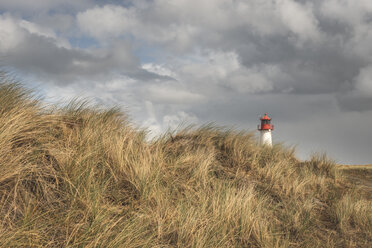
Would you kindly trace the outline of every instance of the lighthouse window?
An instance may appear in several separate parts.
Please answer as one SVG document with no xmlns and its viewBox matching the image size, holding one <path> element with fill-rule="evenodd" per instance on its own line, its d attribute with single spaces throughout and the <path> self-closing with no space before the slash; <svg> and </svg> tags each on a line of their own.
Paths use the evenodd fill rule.
<svg viewBox="0 0 372 248">
<path fill-rule="evenodd" d="M 269 120 L 265 120 L 264 119 L 263 124 L 270 124 Z"/>
</svg>

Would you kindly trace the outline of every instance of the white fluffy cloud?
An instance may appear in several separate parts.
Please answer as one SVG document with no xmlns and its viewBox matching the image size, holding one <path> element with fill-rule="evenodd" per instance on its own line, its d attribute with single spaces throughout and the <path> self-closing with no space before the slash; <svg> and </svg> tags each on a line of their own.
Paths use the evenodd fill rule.
<svg viewBox="0 0 372 248">
<path fill-rule="evenodd" d="M 38 25 L 35 23 L 21 19 L 16 18 L 11 15 L 7 13 L 0 16 L 0 51 L 4 53 L 10 51 L 15 48 L 22 43 L 27 42 L 26 40 L 32 35 L 42 37 L 50 41 L 57 46 L 60 47 L 70 48 L 71 47 L 69 43 L 66 39 L 62 37 L 58 37 L 56 33 L 52 29 Z"/>
<path fill-rule="evenodd" d="M 17 24 L 13 19 L 8 16 L 10 15 L 5 15 L 1 16 L 0 14 L 0 51 L 3 52 L 7 51 L 14 48 L 15 47 L 23 40 L 24 36 L 23 32 L 20 30 Z"/>
<path fill-rule="evenodd" d="M 97 38 L 117 37 L 122 35 L 133 28 L 135 28 L 136 17 L 133 9 L 128 9 L 120 6 L 110 5 L 106 5 L 102 7 L 97 6 L 93 8 L 77 14 L 77 21 L 79 26 L 81 30 Z"/>
<path fill-rule="evenodd" d="M 159 85 L 154 85 L 147 87 L 143 90 L 145 95 L 151 100 L 158 103 L 177 104 L 186 104 L 200 102 L 203 100 L 203 96 L 199 94 L 191 92 L 186 89 L 183 89 L 173 84 L 163 83 Z"/>
<path fill-rule="evenodd" d="M 357 92 L 361 94 L 363 96 L 368 96 L 372 98 L 372 65 L 371 65 L 361 69 L 360 72 L 355 79 L 356 83 L 355 87 Z"/>
<path fill-rule="evenodd" d="M 146 128 L 149 132 L 148 135 L 148 139 L 151 139 L 157 137 L 163 133 L 168 130 L 173 131 L 178 129 L 189 125 L 198 124 L 199 122 L 198 118 L 194 114 L 190 113 L 186 113 L 185 111 L 177 111 L 173 114 L 166 114 L 161 118 L 162 114 L 157 112 L 153 103 L 149 101 L 145 101 L 145 110 L 146 108 L 148 118 L 142 122 L 142 127 Z"/>
<path fill-rule="evenodd" d="M 97 6 L 79 13 L 77 19 L 80 28 L 89 35 L 99 39 L 129 35 L 151 42 L 157 42 L 172 48 L 176 51 L 186 51 L 197 42 L 222 42 L 226 39 L 220 34 L 237 29 L 248 30 L 264 36 L 292 33 L 299 42 L 310 41 L 319 41 L 322 35 L 317 25 L 317 20 L 313 13 L 313 9 L 310 4 L 304 5 L 292 0 L 260 1 L 261 0 L 240 1 L 216 0 L 218 1 L 194 0 L 169 2 L 164 0 L 157 0 L 149 2 L 140 1 L 129 7 L 114 5 Z"/>
<path fill-rule="evenodd" d="M 187 113 L 183 111 L 178 111 L 176 114 L 172 115 L 165 115 L 163 118 L 163 123 L 165 127 L 169 127 L 172 130 L 177 130 L 178 128 L 182 128 L 182 125 L 187 125 L 198 124 L 199 120 L 198 119 L 195 115 L 191 113 Z"/>
<path fill-rule="evenodd" d="M 292 0 L 276 0 L 279 9 L 280 15 L 282 20 L 289 30 L 298 35 L 299 39 L 302 41 L 319 41 L 321 37 L 321 33 L 318 27 L 318 22 L 313 12 L 312 5 L 308 4 L 307 5 L 303 5 L 299 3 Z"/>
</svg>

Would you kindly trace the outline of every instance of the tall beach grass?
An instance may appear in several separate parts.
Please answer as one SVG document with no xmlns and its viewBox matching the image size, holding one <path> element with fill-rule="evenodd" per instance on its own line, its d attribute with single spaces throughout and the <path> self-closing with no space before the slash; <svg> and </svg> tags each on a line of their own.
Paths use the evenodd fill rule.
<svg viewBox="0 0 372 248">
<path fill-rule="evenodd" d="M 316 155 L 308 161 L 300 161 L 296 158 L 294 149 L 276 143 L 272 148 L 258 145 L 252 133 L 221 128 L 209 125 L 166 133 L 150 142 L 146 140 L 146 132 L 129 122 L 127 116 L 116 109 L 102 109 L 77 102 L 59 108 L 45 107 L 20 85 L 3 77 L 0 89 L 0 247 L 270 247 L 372 247 L 372 202 L 361 195 L 358 188 L 347 182 L 341 172 L 337 172 L 335 163 L 323 155 Z"/>
</svg>

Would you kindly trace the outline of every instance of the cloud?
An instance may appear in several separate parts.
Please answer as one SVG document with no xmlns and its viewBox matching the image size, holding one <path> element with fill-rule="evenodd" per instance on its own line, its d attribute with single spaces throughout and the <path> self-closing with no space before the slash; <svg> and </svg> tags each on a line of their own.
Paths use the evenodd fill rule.
<svg viewBox="0 0 372 248">
<path fill-rule="evenodd" d="M 191 113 L 187 113 L 183 111 L 178 111 L 177 114 L 171 115 L 165 115 L 163 118 L 163 125 L 170 128 L 170 130 L 176 130 L 185 126 L 181 126 L 183 125 L 188 125 L 197 124 L 199 121 L 197 117 L 193 114 Z"/>
<path fill-rule="evenodd" d="M 47 39 L 49 38 L 53 40 L 57 47 L 63 48 L 67 48 L 67 49 L 71 48 L 71 47 L 67 39 L 57 37 L 57 34 L 51 29 L 47 27 L 40 26 L 34 23 L 25 20 L 21 20 L 18 24 L 20 28 L 22 28 L 26 30 L 29 34 L 38 36 L 43 37 Z"/>
<path fill-rule="evenodd" d="M 321 34 L 318 28 L 318 21 L 313 13 L 312 7 L 310 4 L 304 5 L 294 1 L 290 0 L 276 0 L 282 21 L 288 28 L 291 31 L 295 34 L 297 34 L 301 42 L 308 41 L 308 40 L 313 41 L 319 41 L 321 37 Z"/>
<path fill-rule="evenodd" d="M 157 58 L 162 64 L 169 62 L 166 56 L 179 55 L 187 55 L 180 64 L 181 68 L 174 68 L 173 78 L 189 82 L 196 81 L 205 84 L 212 82 L 245 93 L 254 93 L 275 91 L 308 94 L 324 92 L 338 94 L 345 89 L 345 85 L 354 83 L 353 79 L 362 67 L 367 66 L 372 50 L 372 32 L 366 19 L 357 16 L 366 16 L 370 8 L 368 1 L 362 1 L 354 5 L 349 1 L 338 1 L 334 0 L 325 2 L 284 0 L 266 1 L 253 0 L 249 1 L 198 1 L 198 8 L 194 8 L 196 1 L 179 1 L 169 4 L 161 0 L 149 1 L 137 1 L 128 6 L 110 5 L 98 6 L 79 13 L 77 19 L 82 30 L 95 38 L 106 40 L 111 37 L 131 37 L 137 42 L 144 42 L 155 45 L 154 49 L 161 49 L 164 53 Z M 220 59 L 216 62 L 187 61 L 191 57 L 199 59 Z M 348 24 L 334 24 L 345 14 Z M 269 66 L 279 73 L 275 76 L 270 75 Z M 339 26 L 351 25 L 353 32 Z M 235 66 L 234 70 L 227 66 Z M 216 58 L 221 55 L 226 57 Z"/>
<path fill-rule="evenodd" d="M 17 26 L 17 24 L 13 19 L 9 18 L 9 15 L 2 15 L 4 16 L 0 16 L 0 51 L 3 52 L 10 50 L 17 46 L 21 40 L 23 40 L 24 36 L 22 32 Z"/>
<path fill-rule="evenodd" d="M 174 83 L 167 82 L 159 85 L 152 85 L 147 87 L 143 89 L 143 94 L 147 96 L 151 100 L 158 103 L 177 104 L 189 104 L 193 103 L 194 104 L 203 101 L 203 96 L 197 93 L 191 92 L 181 87 L 177 87 Z"/>
<path fill-rule="evenodd" d="M 102 7 L 97 6 L 93 8 L 77 14 L 77 21 L 79 26 L 81 30 L 92 36 L 100 39 L 110 37 L 115 37 L 123 35 L 132 28 L 135 27 L 135 23 L 136 19 L 134 11 L 120 6 L 110 5 L 106 5 Z"/>
<path fill-rule="evenodd" d="M 59 36 L 51 30 L 43 27 L 31 22 L 15 18 L 8 14 L 0 15 L 0 49 L 1 55 L 5 60 L 1 63 L 6 63 L 6 66 L 12 67 L 25 73 L 40 77 L 47 81 L 65 84 L 81 80 L 81 78 L 104 77 L 109 74 L 114 73 L 127 73 L 134 77 L 146 72 L 140 68 L 139 60 L 134 56 L 130 43 L 124 41 L 120 42 L 113 42 L 109 48 L 98 48 L 88 49 L 73 48 L 67 39 Z"/>
<path fill-rule="evenodd" d="M 149 134 L 147 139 L 151 139 L 157 137 L 163 133 L 168 130 L 173 131 L 186 126 L 196 124 L 199 122 L 198 118 L 194 114 L 190 113 L 186 113 L 185 111 L 178 111 L 173 114 L 164 115 L 163 118 L 156 117 L 160 114 L 157 114 L 154 105 L 151 101 L 145 101 L 145 107 L 147 112 L 148 118 L 142 122 L 142 126 L 148 130 Z"/>
<path fill-rule="evenodd" d="M 77 9 L 89 7 L 93 1 L 87 0 L 81 0 L 77 1 L 73 0 L 34 0 L 30 1 L 18 0 L 2 0 L 0 3 L 0 9 L 4 9 L 10 11 L 32 14 L 43 12 L 47 12 L 52 9 L 55 10 Z"/>
<path fill-rule="evenodd" d="M 320 8 L 321 13 L 328 18 L 336 20 L 340 22 L 348 25 L 352 28 L 357 27 L 356 25 L 361 23 L 365 21 L 365 17 L 369 15 L 372 10 L 372 5 L 371 1 L 367 0 L 354 1 L 352 0 L 329 0 L 327 1 L 321 1 Z"/>
<path fill-rule="evenodd" d="M 257 0 L 232 2 L 227 0 L 203 1 L 190 0 L 186 1 L 176 1 L 171 4 L 163 0 L 153 1 L 136 1 L 129 7 L 114 5 L 95 6 L 95 7 L 78 13 L 77 18 L 81 30 L 98 39 L 102 39 L 130 34 L 134 37 L 161 44 L 180 52 L 186 51 L 198 41 L 207 43 L 224 41 L 223 33 L 233 30 L 249 31 L 258 35 L 267 36 L 280 35 L 292 33 L 297 42 L 312 41 L 318 41 L 321 37 L 321 33 L 317 26 L 318 22 L 314 15 L 311 4 L 303 5 L 292 0 L 261 1 Z"/>
<path fill-rule="evenodd" d="M 360 71 L 360 72 L 356 78 L 355 79 L 356 82 L 355 87 L 358 92 L 362 95 L 371 97 L 371 102 L 372 100 L 372 65 L 370 65 L 370 66 L 362 68 Z"/>
<path fill-rule="evenodd" d="M 256 0 L 188 0 L 170 1 L 166 0 L 106 1 L 93 0 L 73 1 L 47 1 L 39 0 L 28 2 L 14 1 L 1 1 L 0 8 L 4 10 L 0 16 L 0 54 L 2 62 L 36 81 L 40 81 L 49 96 L 60 97 L 84 96 L 93 97 L 98 104 L 127 106 L 135 120 L 159 132 L 170 126 L 175 127 L 184 119 L 201 123 L 213 121 L 225 125 L 235 124 L 242 128 L 255 127 L 259 115 L 269 111 L 278 123 L 277 139 L 310 144 L 301 149 L 303 153 L 323 144 L 330 151 L 343 151 L 337 155 L 347 159 L 354 147 L 368 147 L 368 131 L 361 123 L 357 126 L 366 136 L 360 137 L 361 143 L 356 145 L 358 134 L 352 126 L 358 118 L 367 123 L 372 121 L 370 114 L 372 110 L 371 68 L 372 62 L 372 5 L 370 0 L 272 0 L 268 1 Z M 340 144 L 342 132 L 355 143 Z M 353 152 L 366 161 L 370 153 Z"/>
<path fill-rule="evenodd" d="M 142 65 L 142 68 L 146 70 L 147 71 L 154 73 L 158 75 L 174 78 L 178 77 L 177 76 L 170 68 L 166 68 L 168 67 L 161 64 L 150 63 L 146 63 Z"/>
<path fill-rule="evenodd" d="M 58 13 L 41 13 L 36 16 L 32 16 L 28 21 L 43 27 L 44 29 L 46 28 L 62 35 L 67 39 L 71 37 L 73 34 L 77 32 L 77 31 L 74 25 L 75 25 L 75 16 L 71 13 L 60 13 L 56 12 Z"/>
</svg>

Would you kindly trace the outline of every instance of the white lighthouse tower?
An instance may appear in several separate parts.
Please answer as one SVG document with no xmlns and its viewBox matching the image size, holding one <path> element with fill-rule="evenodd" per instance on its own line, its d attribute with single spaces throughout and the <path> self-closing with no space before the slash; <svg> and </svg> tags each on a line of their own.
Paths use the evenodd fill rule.
<svg viewBox="0 0 372 248">
<path fill-rule="evenodd" d="M 261 121 L 261 125 L 258 125 L 258 129 L 260 132 L 260 145 L 266 145 L 271 147 L 272 145 L 272 130 L 274 130 L 274 126 L 272 125 L 271 124 L 271 118 L 268 117 L 266 112 L 263 118 L 262 116 L 260 119 Z"/>
</svg>

